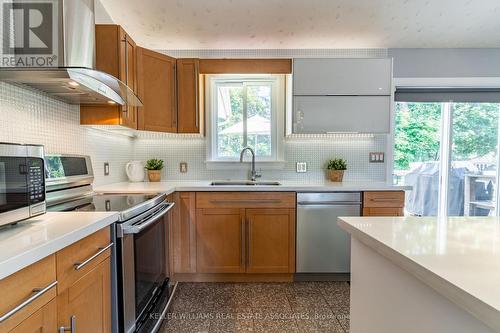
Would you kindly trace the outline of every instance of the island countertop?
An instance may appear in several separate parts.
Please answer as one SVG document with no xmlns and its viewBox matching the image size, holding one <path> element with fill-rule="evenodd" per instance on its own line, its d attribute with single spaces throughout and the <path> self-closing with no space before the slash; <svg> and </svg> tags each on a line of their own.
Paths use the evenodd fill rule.
<svg viewBox="0 0 500 333">
<path fill-rule="evenodd" d="M 490 327 L 500 332 L 500 219 L 494 217 L 347 217 L 341 217 L 337 223 L 355 238 L 408 272 L 457 305 L 467 311 Z"/>
<path fill-rule="evenodd" d="M 7 226 L 0 229 L 0 279 L 2 279 L 68 246 L 117 221 L 118 217 L 118 212 L 48 212 L 48 213 L 20 222 L 14 226 Z"/>
</svg>

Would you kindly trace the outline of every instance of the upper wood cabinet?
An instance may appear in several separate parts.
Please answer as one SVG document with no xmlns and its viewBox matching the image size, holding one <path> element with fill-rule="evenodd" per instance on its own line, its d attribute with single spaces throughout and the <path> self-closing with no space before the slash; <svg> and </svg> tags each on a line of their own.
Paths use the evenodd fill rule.
<svg viewBox="0 0 500 333">
<path fill-rule="evenodd" d="M 138 129 L 141 130 L 177 133 L 176 82 L 176 59 L 141 47 L 137 47 L 138 96 L 143 103 L 143 107 L 138 108 Z"/>
<path fill-rule="evenodd" d="M 96 49 L 96 69 L 105 72 L 114 76 L 124 83 L 137 94 L 137 64 L 136 45 L 132 38 L 118 25 L 95 25 Z M 101 105 L 80 105 L 80 123 L 86 125 L 122 125 L 133 129 L 137 129 L 137 107 L 116 105 L 105 106 Z"/>
<path fill-rule="evenodd" d="M 177 99 L 178 121 L 178 133 L 200 133 L 202 128 L 202 123 L 203 121 L 201 112 L 203 104 L 200 86 L 201 85 L 199 71 L 199 59 L 177 59 Z"/>
<path fill-rule="evenodd" d="M 294 59 L 293 66 L 293 94 L 296 95 L 368 95 L 391 95 L 392 69 L 392 59 L 386 58 L 357 58 L 353 59 L 339 58 L 329 58 L 325 59 L 315 58 L 310 58 L 306 59 Z"/>
</svg>

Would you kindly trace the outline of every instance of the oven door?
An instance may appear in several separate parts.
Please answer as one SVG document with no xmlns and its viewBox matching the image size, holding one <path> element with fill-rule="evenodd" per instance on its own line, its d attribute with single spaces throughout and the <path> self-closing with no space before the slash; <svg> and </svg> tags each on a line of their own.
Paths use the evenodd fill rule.
<svg viewBox="0 0 500 333">
<path fill-rule="evenodd" d="M 121 258 L 122 286 L 120 290 L 123 297 L 121 306 L 123 313 L 122 319 L 124 332 L 132 332 L 138 329 L 142 322 L 146 320 L 149 309 L 153 308 L 159 297 L 165 287 L 167 279 L 167 228 L 165 215 L 173 207 L 174 203 L 163 203 L 138 217 L 118 225 L 117 235 L 122 238 L 119 258 Z"/>
</svg>

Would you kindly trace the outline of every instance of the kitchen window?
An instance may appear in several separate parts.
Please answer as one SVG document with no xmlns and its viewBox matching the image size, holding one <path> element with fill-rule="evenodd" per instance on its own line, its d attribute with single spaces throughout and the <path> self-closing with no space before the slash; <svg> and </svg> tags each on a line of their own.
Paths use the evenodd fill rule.
<svg viewBox="0 0 500 333">
<path fill-rule="evenodd" d="M 498 186 L 500 91 L 496 90 L 458 89 L 400 89 L 396 91 L 394 145 L 394 171 L 395 183 L 414 187 L 407 195 L 406 209 L 408 213 L 416 215 L 483 216 L 498 215 Z"/>
<path fill-rule="evenodd" d="M 208 162 L 239 162 L 240 152 L 244 147 L 249 146 L 255 151 L 257 161 L 264 162 L 275 162 L 281 159 L 281 142 L 284 136 L 278 134 L 283 132 L 284 102 L 284 79 L 282 75 L 211 75 L 206 78 L 207 105 L 209 109 L 208 140 Z"/>
</svg>

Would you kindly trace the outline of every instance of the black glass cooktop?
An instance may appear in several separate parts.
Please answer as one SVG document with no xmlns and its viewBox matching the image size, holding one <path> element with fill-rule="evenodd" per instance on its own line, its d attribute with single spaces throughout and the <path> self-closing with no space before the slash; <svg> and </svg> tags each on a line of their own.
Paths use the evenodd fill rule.
<svg viewBox="0 0 500 333">
<path fill-rule="evenodd" d="M 122 212 L 139 205 L 155 197 L 154 195 L 95 195 L 59 204 L 48 208 L 49 211 L 98 211 L 96 212 L 105 211 L 111 211 Z"/>
</svg>

